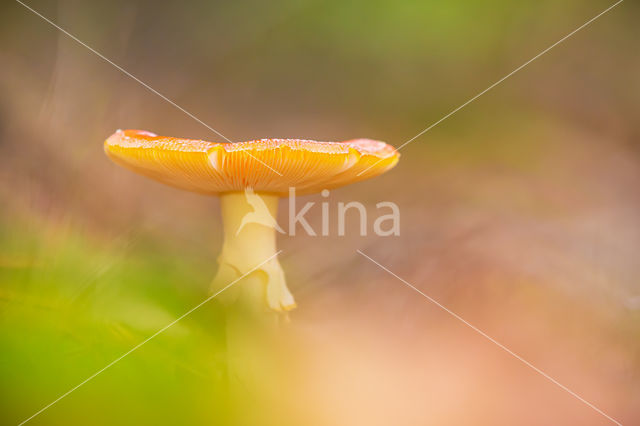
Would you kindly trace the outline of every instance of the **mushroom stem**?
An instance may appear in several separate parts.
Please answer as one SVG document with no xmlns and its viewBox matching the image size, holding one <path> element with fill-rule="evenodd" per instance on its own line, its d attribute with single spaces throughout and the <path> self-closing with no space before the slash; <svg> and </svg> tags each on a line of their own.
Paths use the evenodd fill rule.
<svg viewBox="0 0 640 426">
<path fill-rule="evenodd" d="M 243 192 L 231 192 L 220 195 L 224 233 L 224 240 L 221 254 L 218 259 L 219 267 L 214 283 L 214 290 L 238 279 L 276 253 L 276 230 L 281 231 L 275 219 L 277 214 L 278 196 L 269 194 L 256 193 L 249 189 Z M 237 300 L 244 305 L 258 311 L 268 309 L 275 311 L 285 311 L 295 308 L 295 302 L 286 284 L 283 271 L 276 257 L 249 274 L 227 291 L 228 295 L 227 299 Z"/>
<path fill-rule="evenodd" d="M 254 270 L 259 265 L 276 253 L 276 232 L 279 228 L 275 220 L 278 204 L 278 196 L 254 193 L 251 189 L 243 192 L 226 193 L 220 196 L 224 234 L 223 248 L 218 259 L 219 269 L 213 283 L 213 292 L 238 281 L 219 296 L 228 305 L 226 316 L 227 364 L 228 371 L 230 407 L 239 424 L 257 424 L 264 421 L 255 418 L 263 415 L 270 404 L 268 385 L 273 383 L 278 374 L 276 370 L 278 354 L 276 344 L 280 321 L 278 312 L 295 308 L 295 303 L 286 285 L 282 269 L 276 257 Z M 255 410 L 245 410 L 249 405 Z"/>
</svg>

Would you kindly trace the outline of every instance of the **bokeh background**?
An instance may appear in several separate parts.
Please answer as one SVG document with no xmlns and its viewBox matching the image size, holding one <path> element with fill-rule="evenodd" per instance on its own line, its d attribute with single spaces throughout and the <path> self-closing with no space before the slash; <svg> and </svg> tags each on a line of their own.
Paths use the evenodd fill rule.
<svg viewBox="0 0 640 426">
<path fill-rule="evenodd" d="M 355 219 L 344 237 L 337 237 L 335 215 L 329 237 L 280 236 L 281 261 L 299 305 L 283 333 L 281 370 L 260 387 L 271 408 L 263 411 L 260 423 L 321 425 L 606 424 L 610 421 L 360 255 L 361 250 L 624 425 L 640 423 L 640 35 L 638 3 L 627 1 L 407 146 L 397 167 L 382 177 L 330 192 L 331 213 L 339 201 L 361 201 L 374 219 L 379 201 L 394 201 L 401 209 L 400 237 L 360 237 Z M 218 200 L 165 187 L 115 166 L 103 155 L 102 141 L 118 128 L 146 129 L 159 134 L 222 141 L 219 137 L 19 4 L 7 0 L 0 9 L 0 423 L 16 425 L 206 298 L 222 240 Z M 365 137 L 401 144 L 613 3 L 600 0 L 558 2 L 549 0 L 343 1 L 51 1 L 31 0 L 26 3 L 235 142 L 272 136 L 335 140 Z M 223 309 L 213 300 L 29 422 L 34 424 L 231 424 L 235 421 L 225 389 L 225 334 Z M 319 195 L 299 199 L 317 203 L 307 216 L 313 228 L 320 228 Z M 282 221 L 286 221 L 287 202 L 281 201 Z"/>
</svg>

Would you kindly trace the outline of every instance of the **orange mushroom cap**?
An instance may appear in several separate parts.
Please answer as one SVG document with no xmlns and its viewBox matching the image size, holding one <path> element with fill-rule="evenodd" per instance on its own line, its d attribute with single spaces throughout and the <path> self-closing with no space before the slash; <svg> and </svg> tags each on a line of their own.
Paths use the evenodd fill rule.
<svg viewBox="0 0 640 426">
<path fill-rule="evenodd" d="M 341 142 L 322 142 L 294 139 L 266 139 L 234 143 L 220 143 L 160 136 L 141 130 L 118 130 L 105 141 L 104 147 L 107 154 L 113 161 L 136 172 L 166 184 L 182 189 L 207 194 L 216 194 L 243 190 L 249 187 L 256 191 L 286 196 L 290 187 L 295 187 L 298 195 L 318 192 L 324 189 L 331 189 L 379 175 L 393 167 L 398 161 L 399 155 L 393 147 L 383 142 L 366 139 L 358 139 Z"/>
</svg>

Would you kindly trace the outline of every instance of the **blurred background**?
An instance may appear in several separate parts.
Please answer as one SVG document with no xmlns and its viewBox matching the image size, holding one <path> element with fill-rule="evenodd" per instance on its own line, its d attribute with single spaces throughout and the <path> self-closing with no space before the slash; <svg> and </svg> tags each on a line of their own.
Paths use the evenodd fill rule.
<svg viewBox="0 0 640 426">
<path fill-rule="evenodd" d="M 281 260 L 298 305 L 283 333 L 279 360 L 284 367 L 261 385 L 267 406 L 259 423 L 325 425 L 610 424 L 610 420 L 536 372 L 356 252 L 358 248 L 624 425 L 640 423 L 640 83 L 639 5 L 628 0 L 404 148 L 398 166 L 384 176 L 330 192 L 331 213 L 339 201 L 362 201 L 374 218 L 378 201 L 394 201 L 401 209 L 401 234 L 393 237 L 360 236 L 355 220 L 339 238 L 332 217 L 330 237 L 280 236 Z M 0 7 L 0 424 L 21 422 L 206 298 L 222 240 L 218 200 L 169 188 L 117 167 L 104 156 L 102 142 L 118 128 L 145 129 L 159 134 L 222 142 L 221 138 L 18 3 L 10 1 Z M 277 137 L 342 140 L 368 136 L 398 146 L 611 5 L 608 1 L 495 0 L 401 1 L 130 1 L 28 0 L 27 4 L 233 141 Z M 31 420 L 28 424 L 234 424 L 225 386 L 224 313 L 213 300 Z M 320 229 L 320 195 L 299 200 L 317 202 L 306 217 L 315 229 Z M 281 202 L 282 220 L 286 222 L 286 201 Z"/>
</svg>

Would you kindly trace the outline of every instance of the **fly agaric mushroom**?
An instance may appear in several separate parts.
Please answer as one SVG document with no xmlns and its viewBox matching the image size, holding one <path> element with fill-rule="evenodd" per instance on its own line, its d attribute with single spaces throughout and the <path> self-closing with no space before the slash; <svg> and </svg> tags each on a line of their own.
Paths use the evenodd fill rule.
<svg viewBox="0 0 640 426">
<path fill-rule="evenodd" d="M 220 197 L 224 230 L 224 241 L 221 254 L 218 259 L 219 267 L 215 281 L 228 283 L 238 279 L 263 263 L 257 270 L 263 272 L 257 297 L 271 309 L 277 311 L 289 310 L 295 307 L 295 302 L 286 284 L 283 271 L 276 257 L 276 217 L 278 198 L 287 196 L 290 188 L 295 188 L 297 194 L 310 194 L 334 188 L 376 176 L 390 169 L 397 163 L 399 155 L 393 147 L 382 142 L 365 139 L 358 139 L 341 142 L 323 142 L 293 139 L 267 139 L 234 143 L 220 143 L 160 136 L 141 130 L 119 130 L 105 141 L 104 147 L 107 155 L 118 164 L 148 177 L 177 188 Z M 264 263 L 272 255 L 272 260 Z"/>
</svg>

